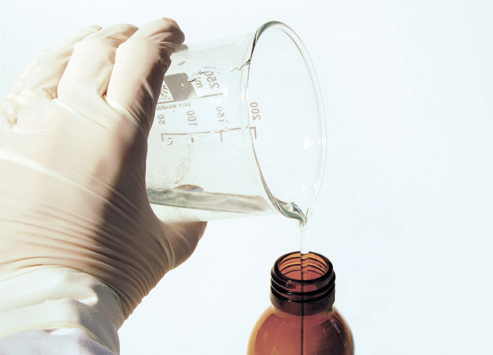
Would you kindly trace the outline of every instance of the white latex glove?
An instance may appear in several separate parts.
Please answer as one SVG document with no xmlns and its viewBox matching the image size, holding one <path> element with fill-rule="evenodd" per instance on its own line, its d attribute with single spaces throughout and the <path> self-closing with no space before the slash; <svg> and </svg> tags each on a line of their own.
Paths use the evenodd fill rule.
<svg viewBox="0 0 493 355">
<path fill-rule="evenodd" d="M 80 31 L 62 43 L 44 52 L 19 78 L 12 91 L 0 107 L 1 132 L 0 141 L 0 232 L 0 291 L 3 301 L 0 311 L 11 312 L 24 307 L 31 307 L 29 320 L 17 326 L 9 326 L 19 312 L 7 319 L 0 314 L 5 334 L 32 328 L 59 329 L 64 322 L 75 328 L 80 315 L 64 317 L 65 307 L 57 308 L 56 314 L 62 321 L 53 320 L 49 310 L 39 311 L 38 323 L 35 305 L 54 299 L 73 298 L 91 307 L 97 303 L 100 311 L 117 329 L 166 272 L 180 264 L 191 255 L 205 229 L 205 222 L 174 224 L 163 223 L 153 214 L 147 198 L 145 184 L 145 169 L 147 140 L 165 71 L 169 66 L 171 53 L 183 43 L 184 35 L 174 21 L 161 18 L 138 29 L 131 25 L 118 25 L 105 28 L 93 27 Z M 56 282 L 50 283 L 57 271 L 63 270 Z M 44 290 L 26 296 L 32 288 Z M 84 329 L 93 332 L 92 325 L 83 325 Z"/>
</svg>

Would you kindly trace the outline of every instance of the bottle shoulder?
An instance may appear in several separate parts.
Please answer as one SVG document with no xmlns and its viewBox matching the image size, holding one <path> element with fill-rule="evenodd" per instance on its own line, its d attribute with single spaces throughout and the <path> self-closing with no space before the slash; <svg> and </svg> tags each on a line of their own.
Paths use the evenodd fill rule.
<svg viewBox="0 0 493 355">
<path fill-rule="evenodd" d="M 354 355 L 354 348 L 352 335 L 349 326 L 338 310 L 334 307 L 327 311 L 308 316 L 297 316 L 282 311 L 270 305 L 264 312 L 258 321 L 251 336 L 249 346 L 249 354 L 270 354 L 269 349 L 284 349 L 280 353 L 287 355 L 293 354 L 300 354 L 299 350 L 303 347 L 303 354 Z"/>
<path fill-rule="evenodd" d="M 300 316 L 291 314 L 283 311 L 271 305 L 263 312 L 258 321 L 257 324 L 268 321 L 277 322 L 281 321 L 284 322 L 292 322 L 296 324 L 300 324 L 300 319 L 303 318 L 305 325 L 315 324 L 322 324 L 328 321 L 329 322 L 339 327 L 342 326 L 349 328 L 345 319 L 336 307 L 332 307 L 326 311 L 320 312 L 315 314 L 309 315 Z"/>
</svg>

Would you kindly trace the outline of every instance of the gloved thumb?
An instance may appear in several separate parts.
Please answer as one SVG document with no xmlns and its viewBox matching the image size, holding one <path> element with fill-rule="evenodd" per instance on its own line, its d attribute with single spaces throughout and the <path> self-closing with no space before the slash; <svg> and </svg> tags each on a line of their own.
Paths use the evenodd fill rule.
<svg viewBox="0 0 493 355">
<path fill-rule="evenodd" d="M 190 257 L 204 233 L 208 222 L 199 222 L 173 223 L 167 224 L 163 222 L 163 232 L 172 252 L 172 257 L 169 265 L 170 269 L 176 268 Z"/>
</svg>

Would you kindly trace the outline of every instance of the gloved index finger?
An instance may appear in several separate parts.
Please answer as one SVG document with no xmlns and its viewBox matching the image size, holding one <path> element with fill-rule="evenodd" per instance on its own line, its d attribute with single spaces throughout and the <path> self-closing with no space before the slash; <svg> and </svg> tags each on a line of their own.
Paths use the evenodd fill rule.
<svg viewBox="0 0 493 355">
<path fill-rule="evenodd" d="M 75 44 L 82 40 L 93 33 L 98 31 L 102 28 L 97 25 L 93 25 L 86 28 L 81 29 L 58 44 L 45 50 L 32 64 L 29 70 L 24 75 L 23 82 L 17 90 L 30 90 L 46 94 L 51 98 L 57 97 L 57 90 L 58 84 L 63 74 L 69 60 L 73 52 Z"/>
<path fill-rule="evenodd" d="M 136 27 L 130 24 L 118 24 L 109 26 L 85 38 L 76 45 L 73 54 L 61 79 L 58 88 L 58 97 L 61 101 L 89 117 L 94 117 L 98 115 L 94 110 L 94 102 L 90 101 L 97 97 L 101 98 L 107 90 L 109 82 L 113 69 L 116 51 L 120 45 L 126 41 L 137 31 Z"/>
<path fill-rule="evenodd" d="M 107 93 L 108 98 L 122 106 L 132 114 L 139 124 L 149 131 L 150 125 L 165 73 L 170 64 L 170 55 L 184 42 L 184 34 L 173 20 L 163 18 L 149 23 L 142 27 L 119 48 L 116 55 L 115 62 Z"/>
<path fill-rule="evenodd" d="M 99 25 L 93 25 L 86 28 L 81 29 L 71 35 L 59 43 L 43 51 L 32 61 L 28 65 L 19 76 L 8 94 L 0 105 L 0 115 L 4 116 L 11 126 L 17 123 L 15 98 L 20 95 L 22 91 L 28 90 L 51 99 L 57 97 L 57 86 L 73 51 L 74 45 L 89 35 L 101 29 Z"/>
</svg>

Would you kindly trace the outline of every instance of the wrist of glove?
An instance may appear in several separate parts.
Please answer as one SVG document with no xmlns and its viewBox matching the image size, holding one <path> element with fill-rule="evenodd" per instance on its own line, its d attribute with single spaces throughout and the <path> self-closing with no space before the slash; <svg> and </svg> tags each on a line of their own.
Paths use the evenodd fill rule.
<svg viewBox="0 0 493 355">
<path fill-rule="evenodd" d="M 46 272 L 47 268 L 74 270 L 75 274 L 65 279 L 70 288 L 80 273 L 90 275 L 84 284 L 90 295 L 96 289 L 103 290 L 95 296 L 118 304 L 120 311 L 117 316 L 101 313 L 117 328 L 129 315 L 166 272 L 183 262 L 193 251 L 205 229 L 205 222 L 165 224 L 154 215 L 147 199 L 145 185 L 145 166 L 148 135 L 164 74 L 170 62 L 170 55 L 184 40 L 183 34 L 173 21 L 161 18 L 138 29 L 130 25 L 119 25 L 101 29 L 94 27 L 81 31 L 60 44 L 44 52 L 21 76 L 0 108 L 0 170 L 2 183 L 0 189 L 0 229 L 2 233 L 0 240 L 0 278 L 2 284 L 23 280 L 17 287 L 29 288 L 35 273 Z M 81 305 L 89 305 L 76 294 L 69 296 L 60 291 L 65 283 L 51 285 L 65 299 L 75 298 Z M 55 292 L 45 292 L 45 300 L 53 300 Z M 31 304 L 41 304 L 42 299 L 35 299 Z M 89 308 L 100 312 L 92 302 Z"/>
<path fill-rule="evenodd" d="M 119 354 L 119 344 L 117 331 L 124 321 L 124 317 L 118 296 L 113 290 L 100 280 L 85 273 L 73 269 L 48 267 L 39 267 L 34 271 L 0 282 L 0 334 L 4 338 L 31 330 L 43 330 L 49 334 L 58 329 L 79 329 L 85 332 L 89 338 L 105 347 L 115 354 Z M 11 352 L 20 353 L 20 347 L 25 346 L 29 349 L 30 345 L 15 343 L 8 348 Z M 0 353 L 5 350 L 0 344 Z M 37 349 L 41 352 L 45 353 L 45 349 Z M 63 352 L 63 348 L 55 351 Z M 30 353 L 29 350 L 22 353 Z"/>
</svg>

